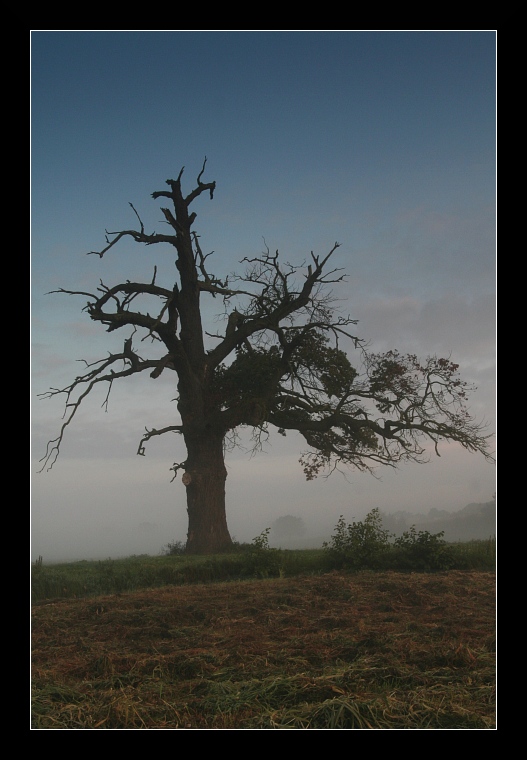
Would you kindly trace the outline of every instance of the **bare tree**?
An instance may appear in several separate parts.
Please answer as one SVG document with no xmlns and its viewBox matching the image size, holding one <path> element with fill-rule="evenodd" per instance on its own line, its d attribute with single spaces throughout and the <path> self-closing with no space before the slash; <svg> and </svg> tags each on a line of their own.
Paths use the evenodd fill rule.
<svg viewBox="0 0 527 760">
<path fill-rule="evenodd" d="M 236 442 L 236 431 L 244 426 L 252 429 L 255 447 L 271 426 L 284 436 L 288 430 L 299 431 L 309 447 L 300 459 L 308 480 L 341 464 L 369 471 L 377 465 L 397 466 L 401 461 L 427 461 L 427 442 L 437 448 L 440 440 L 455 441 L 468 450 L 490 458 L 484 426 L 474 421 L 465 405 L 470 386 L 458 377 L 458 366 L 447 359 L 432 357 L 424 361 L 394 351 L 372 355 L 350 331 L 356 321 L 335 312 L 329 286 L 344 279 L 339 269 L 331 268 L 330 259 L 339 246 L 336 242 L 324 256 L 311 253 L 308 262 L 294 267 L 266 248 L 262 255 L 244 259 L 245 274 L 221 279 L 211 273 L 208 254 L 203 253 L 198 235 L 192 228 L 197 215 L 189 208 L 204 192 L 213 198 L 216 182 L 202 182 L 206 159 L 192 191 L 185 196 L 182 189 L 183 168 L 175 180 L 167 180 L 168 189 L 151 194 L 170 203 L 161 209 L 169 229 L 168 234 L 147 233 L 136 208 L 132 207 L 140 227 L 106 234 L 106 247 L 96 253 L 101 258 L 126 237 L 142 245 L 168 244 L 176 250 L 177 283 L 169 288 L 156 284 L 156 267 L 151 282 L 122 282 L 110 287 L 101 282 L 94 293 L 62 289 L 55 291 L 89 299 L 84 309 L 91 319 L 105 325 L 108 332 L 122 329 L 125 334 L 122 351 L 91 364 L 64 389 L 50 389 L 43 397 L 65 395 L 65 416 L 58 437 L 48 443 L 42 469 L 51 468 L 58 457 L 66 430 L 85 398 L 101 383 L 107 384 L 107 400 L 115 381 L 147 371 L 153 381 L 166 371 L 176 373 L 178 417 L 161 429 L 146 429 L 136 453 L 144 456 L 146 443 L 153 437 L 172 432 L 183 436 L 188 458 L 173 465 L 174 478 L 180 469 L 186 490 L 189 524 L 186 548 L 189 553 L 211 553 L 231 546 L 225 511 L 225 444 Z M 216 297 L 223 305 L 225 324 L 221 332 L 209 333 L 203 328 L 201 295 Z M 146 336 L 160 348 L 156 359 L 141 358 L 138 345 Z M 341 347 L 344 342 L 357 352 L 358 372 Z M 154 315 L 141 307 L 143 297 L 158 300 Z"/>
</svg>

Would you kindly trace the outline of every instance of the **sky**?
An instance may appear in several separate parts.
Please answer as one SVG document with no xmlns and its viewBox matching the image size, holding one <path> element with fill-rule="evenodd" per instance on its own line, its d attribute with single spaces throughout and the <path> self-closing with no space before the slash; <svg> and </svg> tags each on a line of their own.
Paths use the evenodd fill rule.
<svg viewBox="0 0 527 760">
<path fill-rule="evenodd" d="M 335 290 L 339 308 L 358 322 L 356 332 L 375 350 L 452 357 L 464 379 L 478 386 L 469 403 L 471 413 L 495 431 L 496 34 L 490 31 L 35 31 L 31 32 L 31 222 L 32 372 L 31 555 L 46 562 L 159 553 L 165 544 L 186 539 L 185 489 L 179 478 L 171 483 L 170 465 L 186 458 L 180 438 L 165 435 L 151 441 L 144 458 L 135 455 L 144 429 L 174 424 L 174 377 L 139 377 L 114 387 L 107 410 L 103 409 L 104 393 L 88 397 L 66 434 L 60 456 L 50 472 L 37 473 L 48 440 L 57 436 L 64 408 L 62 399 L 45 400 L 38 395 L 69 384 L 83 365 L 122 348 L 122 334 L 108 334 L 82 312 L 86 298 L 49 293 L 59 288 L 89 291 L 124 279 L 150 281 L 156 264 L 159 283 L 171 288 L 175 280 L 173 253 L 159 246 L 146 248 L 125 240 L 102 259 L 85 253 L 103 248 L 105 232 L 136 227 L 132 203 L 149 231 L 159 230 L 162 216 L 151 195 L 184 167 L 183 188 L 190 192 L 207 156 L 204 181 L 218 183 L 213 201 L 201 196 L 193 207 L 202 250 L 214 252 L 211 268 L 217 276 L 243 270 L 240 260 L 277 248 L 286 261 L 302 263 L 312 252 L 323 255 L 339 242 L 334 261 L 348 276 Z M 376 476 L 351 471 L 307 483 L 297 459 L 304 448 L 299 437 L 272 435 L 264 451 L 254 458 L 244 449 L 227 454 L 227 517 L 231 536 L 248 542 L 284 515 L 302 516 L 309 536 L 329 536 L 340 515 L 350 522 L 372 510 L 426 512 L 433 508 L 457 511 L 469 503 L 490 501 L 495 491 L 494 466 L 454 444 L 443 444 L 429 464 L 377 470 Z M 211 299 L 202 305 L 212 333 L 221 307 Z"/>
</svg>

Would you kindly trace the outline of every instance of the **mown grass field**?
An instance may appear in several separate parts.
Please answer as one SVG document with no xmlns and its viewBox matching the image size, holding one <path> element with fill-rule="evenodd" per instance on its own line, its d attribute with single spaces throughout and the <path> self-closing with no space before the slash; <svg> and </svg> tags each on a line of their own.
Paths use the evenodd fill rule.
<svg viewBox="0 0 527 760">
<path fill-rule="evenodd" d="M 291 729 L 495 729 L 495 573 L 490 571 L 452 570 L 438 573 L 370 572 L 348 573 L 336 571 L 311 575 L 175 585 L 94 596 L 35 601 L 32 611 L 33 659 L 32 729 L 249 729 L 264 730 Z"/>
</svg>

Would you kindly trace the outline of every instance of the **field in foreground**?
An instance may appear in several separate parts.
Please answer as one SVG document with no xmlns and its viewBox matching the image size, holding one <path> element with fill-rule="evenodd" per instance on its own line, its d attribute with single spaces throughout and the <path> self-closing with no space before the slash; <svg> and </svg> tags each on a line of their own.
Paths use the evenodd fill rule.
<svg viewBox="0 0 527 760">
<path fill-rule="evenodd" d="M 453 571 L 434 574 L 384 572 L 349 574 L 334 572 L 324 575 L 159 588 L 94 598 L 61 600 L 33 607 L 33 729 L 494 729 L 495 721 L 495 573 Z"/>
</svg>

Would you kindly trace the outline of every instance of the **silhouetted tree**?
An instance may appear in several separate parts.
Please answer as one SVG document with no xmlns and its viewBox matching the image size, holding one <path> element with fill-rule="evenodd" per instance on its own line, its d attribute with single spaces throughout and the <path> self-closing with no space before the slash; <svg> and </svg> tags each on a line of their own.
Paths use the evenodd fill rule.
<svg viewBox="0 0 527 760">
<path fill-rule="evenodd" d="M 338 242 L 323 256 L 311 253 L 308 263 L 297 266 L 282 262 L 277 251 L 243 259 L 245 273 L 222 280 L 213 274 L 193 226 L 197 214 L 189 209 L 204 193 L 213 198 L 216 182 L 202 182 L 206 160 L 193 189 L 185 196 L 182 187 L 183 168 L 175 180 L 167 180 L 168 189 L 151 194 L 170 203 L 161 209 L 169 229 L 166 233 L 147 233 L 139 215 L 131 204 L 140 228 L 107 233 L 105 247 L 96 253 L 101 258 L 126 237 L 147 247 L 156 244 L 172 246 L 176 253 L 177 283 L 166 288 L 156 282 L 156 267 L 151 282 L 123 282 L 110 286 L 101 282 L 95 292 L 62 289 L 53 291 L 88 298 L 84 311 L 109 331 L 124 330 L 123 349 L 91 364 L 64 389 L 50 389 L 43 397 L 65 395 L 65 417 L 58 437 L 48 443 L 42 469 L 54 466 L 66 431 L 83 401 L 97 385 L 107 383 L 107 400 L 115 380 L 146 372 L 154 382 L 164 371 L 175 372 L 178 416 L 161 429 L 147 429 L 139 444 L 138 454 L 145 455 L 145 444 L 154 436 L 175 432 L 183 437 L 188 455 L 184 462 L 173 464 L 174 478 L 180 469 L 186 490 L 189 523 L 186 550 L 190 553 L 211 553 L 231 546 L 225 511 L 225 444 L 236 442 L 236 430 L 244 426 L 252 429 L 256 448 L 271 426 L 284 436 L 288 430 L 299 431 L 309 448 L 300 459 L 308 480 L 343 463 L 364 471 L 381 464 L 395 466 L 402 461 L 426 461 L 426 442 L 454 441 L 470 451 L 489 456 L 483 425 L 476 423 L 465 408 L 469 386 L 458 377 L 458 366 L 448 359 L 432 357 L 423 361 L 394 351 L 372 355 L 349 330 L 356 321 L 335 313 L 328 286 L 344 279 L 339 270 L 327 268 Z M 224 330 L 210 334 L 204 330 L 201 296 L 222 299 L 225 319 Z M 147 337 L 160 347 L 158 358 L 141 358 L 138 339 Z M 356 369 L 340 346 L 345 339 L 356 351 L 361 370 Z M 152 299 L 159 304 L 152 311 Z"/>
</svg>

